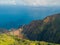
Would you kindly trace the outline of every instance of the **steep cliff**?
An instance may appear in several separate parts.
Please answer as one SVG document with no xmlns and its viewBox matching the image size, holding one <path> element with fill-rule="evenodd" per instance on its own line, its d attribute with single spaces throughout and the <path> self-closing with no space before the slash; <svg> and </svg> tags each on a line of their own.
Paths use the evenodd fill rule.
<svg viewBox="0 0 60 45">
<path fill-rule="evenodd" d="M 42 20 L 40 20 L 32 21 L 30 24 L 23 27 L 23 31 L 22 32 L 25 36 L 27 38 L 31 40 L 32 40 L 45 41 L 57 43 L 60 43 L 60 14 L 53 14 L 55 15 L 48 16 Z"/>
</svg>

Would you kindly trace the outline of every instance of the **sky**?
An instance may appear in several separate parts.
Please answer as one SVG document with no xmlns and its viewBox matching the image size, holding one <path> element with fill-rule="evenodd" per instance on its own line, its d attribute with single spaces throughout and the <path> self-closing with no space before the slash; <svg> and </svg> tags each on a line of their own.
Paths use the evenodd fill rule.
<svg viewBox="0 0 60 45">
<path fill-rule="evenodd" d="M 60 0 L 0 0 L 0 5 L 24 5 L 37 6 L 59 6 L 60 4 Z"/>
</svg>

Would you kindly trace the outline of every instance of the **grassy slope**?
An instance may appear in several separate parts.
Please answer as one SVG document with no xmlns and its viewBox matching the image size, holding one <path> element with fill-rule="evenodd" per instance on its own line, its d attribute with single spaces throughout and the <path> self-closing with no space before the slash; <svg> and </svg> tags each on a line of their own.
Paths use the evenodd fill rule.
<svg viewBox="0 0 60 45">
<path fill-rule="evenodd" d="M 0 34 L 0 45 L 60 45 L 60 44 L 50 43 L 42 41 L 38 42 L 40 41 L 33 41 L 22 39 L 18 38 L 14 36 L 10 36 L 5 34 Z"/>
</svg>

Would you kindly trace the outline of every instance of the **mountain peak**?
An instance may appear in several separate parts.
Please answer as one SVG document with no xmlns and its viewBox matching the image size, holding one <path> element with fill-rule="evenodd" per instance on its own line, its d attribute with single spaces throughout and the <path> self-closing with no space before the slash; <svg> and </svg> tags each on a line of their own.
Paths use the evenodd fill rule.
<svg viewBox="0 0 60 45">
<path fill-rule="evenodd" d="M 46 16 L 48 17 L 44 18 L 44 22 L 47 23 L 52 21 L 56 19 L 56 18 L 60 18 L 60 12 L 59 14 L 55 14 L 50 16 Z"/>
</svg>

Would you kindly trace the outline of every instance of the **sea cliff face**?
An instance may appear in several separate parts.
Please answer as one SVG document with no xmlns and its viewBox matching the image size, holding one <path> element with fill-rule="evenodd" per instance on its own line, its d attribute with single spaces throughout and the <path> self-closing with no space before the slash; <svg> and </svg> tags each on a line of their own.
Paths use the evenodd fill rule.
<svg viewBox="0 0 60 45">
<path fill-rule="evenodd" d="M 48 16 L 42 20 L 40 20 L 32 21 L 30 24 L 23 27 L 23 31 L 22 31 L 28 39 L 33 40 L 35 40 L 42 41 L 40 40 L 45 41 L 57 43 L 60 43 L 60 14 L 53 14 L 55 15 Z"/>
</svg>

